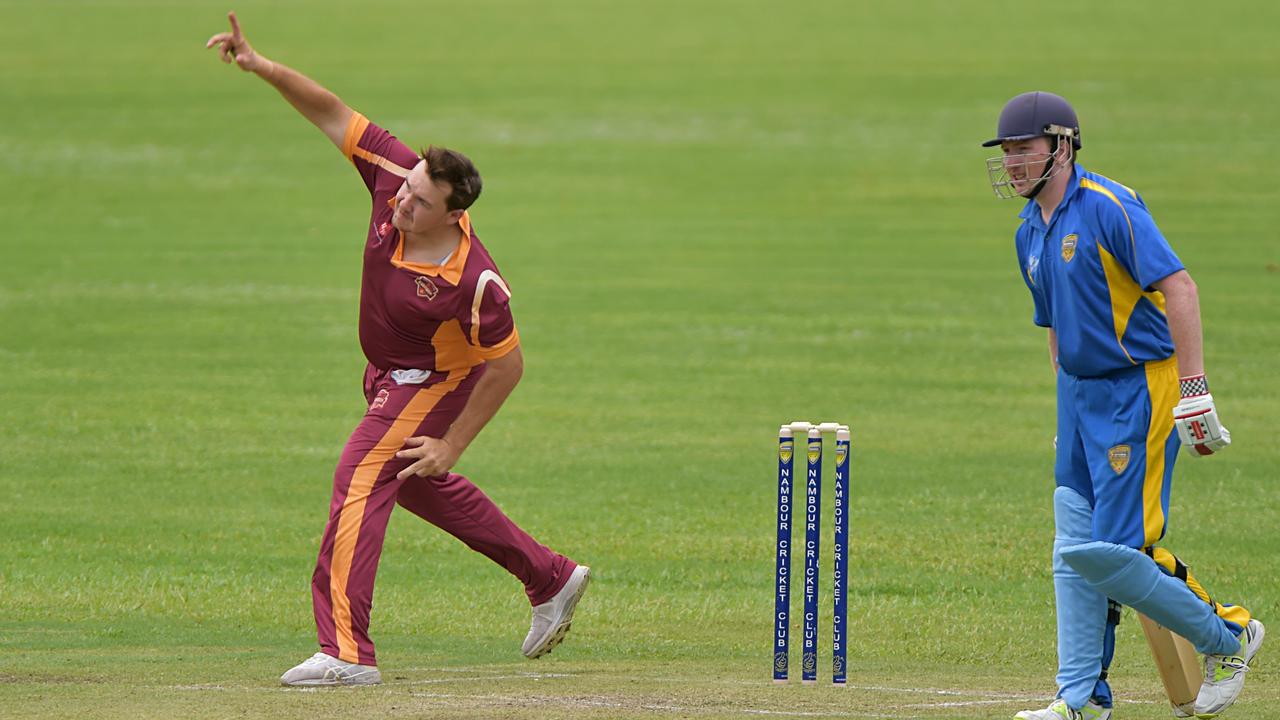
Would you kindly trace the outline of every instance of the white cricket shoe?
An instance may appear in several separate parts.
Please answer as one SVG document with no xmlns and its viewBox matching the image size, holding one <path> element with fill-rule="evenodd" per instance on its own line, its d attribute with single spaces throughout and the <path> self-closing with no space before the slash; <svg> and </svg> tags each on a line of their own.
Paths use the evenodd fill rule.
<svg viewBox="0 0 1280 720">
<path fill-rule="evenodd" d="M 1019 720 L 1109 720 L 1113 709 L 1101 707 L 1092 699 L 1082 708 L 1078 710 L 1070 708 L 1063 699 L 1059 698 L 1043 710 L 1031 710 L 1018 712 L 1015 717 Z"/>
<path fill-rule="evenodd" d="M 1245 676 L 1251 662 L 1261 645 L 1265 634 L 1265 629 L 1262 623 L 1255 619 L 1251 619 L 1239 637 L 1241 646 L 1238 655 L 1205 655 L 1205 679 L 1199 692 L 1195 705 L 1196 716 L 1203 719 L 1214 718 L 1234 702 L 1243 688 Z"/>
<path fill-rule="evenodd" d="M 531 626 L 522 646 L 523 655 L 533 660 L 552 651 L 563 639 L 569 631 L 576 606 L 588 586 L 590 578 L 590 567 L 578 565 L 564 586 L 550 601 L 533 607 Z"/>
<path fill-rule="evenodd" d="M 378 667 L 349 663 L 321 652 L 314 655 L 288 671 L 281 676 L 280 680 L 283 685 L 292 686 L 374 685 L 382 682 Z"/>
</svg>

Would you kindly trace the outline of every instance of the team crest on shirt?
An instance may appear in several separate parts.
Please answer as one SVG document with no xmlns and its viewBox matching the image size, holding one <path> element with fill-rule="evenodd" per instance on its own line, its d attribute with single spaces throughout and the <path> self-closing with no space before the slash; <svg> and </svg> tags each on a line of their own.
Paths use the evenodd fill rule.
<svg viewBox="0 0 1280 720">
<path fill-rule="evenodd" d="M 1129 445 L 1125 444 L 1121 444 L 1110 448 L 1107 453 L 1110 466 L 1116 474 L 1121 474 L 1128 467 L 1131 456 L 1131 449 Z"/>
<path fill-rule="evenodd" d="M 389 393 L 386 388 L 382 388 L 378 392 L 374 400 L 370 405 L 369 410 L 370 412 L 375 411 L 383 407 L 389 399 Z"/>
<path fill-rule="evenodd" d="M 415 281 L 417 296 L 432 300 L 436 297 L 439 291 L 436 285 L 427 276 L 418 276 Z"/>
<path fill-rule="evenodd" d="M 377 239 L 374 244 L 380 243 L 391 231 L 391 227 L 390 223 L 384 221 L 378 225 L 376 229 Z"/>
<path fill-rule="evenodd" d="M 790 440 L 779 444 L 779 458 L 782 463 L 789 463 L 791 460 L 793 452 L 793 444 Z"/>
<path fill-rule="evenodd" d="M 1073 258 L 1075 254 L 1078 242 L 1078 235 L 1074 233 L 1065 236 L 1062 241 L 1061 255 L 1064 261 L 1069 263 Z"/>
</svg>

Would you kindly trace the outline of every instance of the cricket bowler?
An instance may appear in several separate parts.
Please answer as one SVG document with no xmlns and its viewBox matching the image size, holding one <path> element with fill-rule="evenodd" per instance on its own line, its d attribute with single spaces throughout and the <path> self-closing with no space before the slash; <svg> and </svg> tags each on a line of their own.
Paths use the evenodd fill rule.
<svg viewBox="0 0 1280 720">
<path fill-rule="evenodd" d="M 470 160 L 458 152 L 434 146 L 418 154 L 309 78 L 254 51 L 231 12 L 231 31 L 211 36 L 206 48 L 217 48 L 222 60 L 261 77 L 328 138 L 355 167 L 371 196 L 372 208 L 364 247 L 358 335 L 368 363 L 362 383 L 368 409 L 344 447 L 336 469 L 329 512 L 311 585 L 320 652 L 283 674 L 283 685 L 371 685 L 382 681 L 368 630 L 375 577 L 389 516 L 396 503 L 442 529 L 505 568 L 522 582 L 532 606 L 532 622 L 521 651 L 532 659 L 551 651 L 564 637 L 589 580 L 589 569 L 537 543 L 465 477 L 450 471 L 468 445 L 499 409 L 521 377 L 523 366 L 519 338 L 509 304 L 511 292 L 476 233 L 468 209 L 481 192 L 481 178 Z"/>
<path fill-rule="evenodd" d="M 1173 470 L 1180 446 L 1193 457 L 1212 455 L 1230 445 L 1230 435 L 1220 422 L 1205 373 L 1197 286 L 1160 232 L 1139 193 L 1076 163 L 1082 144 L 1077 114 L 1064 98 L 1045 92 L 1029 92 L 1010 99 L 999 116 L 997 136 L 982 145 L 1000 147 L 1003 155 L 986 161 L 991 182 L 999 198 L 1025 198 L 1015 239 L 1019 267 L 1034 304 L 1033 323 L 1048 329 L 1049 354 L 1057 379 L 1057 426 L 1054 505 L 1056 530 L 1052 556 L 1058 631 L 1057 698 L 1048 708 L 1017 713 L 1024 720 L 1109 720 L 1113 704 L 1106 678 L 1119 612 L 1109 610 L 1109 599 L 1128 606 L 1190 641 L 1204 657 L 1204 679 L 1193 707 L 1197 717 L 1213 718 L 1236 701 L 1265 630 L 1245 607 L 1215 601 L 1179 558 L 1157 544 L 1165 535 Z"/>
</svg>

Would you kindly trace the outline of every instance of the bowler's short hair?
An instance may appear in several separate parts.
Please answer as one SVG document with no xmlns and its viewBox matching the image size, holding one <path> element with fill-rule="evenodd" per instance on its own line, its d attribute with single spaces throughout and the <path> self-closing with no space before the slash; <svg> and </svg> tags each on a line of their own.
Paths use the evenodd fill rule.
<svg viewBox="0 0 1280 720">
<path fill-rule="evenodd" d="M 477 169 L 469 158 L 459 152 L 437 146 L 430 146 L 420 153 L 427 166 L 427 173 L 431 181 L 447 183 L 452 189 L 446 200 L 446 206 L 448 210 L 468 209 L 480 195 L 482 187 L 482 181 Z"/>
</svg>

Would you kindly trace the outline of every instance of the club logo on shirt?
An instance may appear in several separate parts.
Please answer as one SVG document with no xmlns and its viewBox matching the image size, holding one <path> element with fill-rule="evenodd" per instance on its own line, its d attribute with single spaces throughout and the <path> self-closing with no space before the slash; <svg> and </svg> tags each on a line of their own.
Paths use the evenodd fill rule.
<svg viewBox="0 0 1280 720">
<path fill-rule="evenodd" d="M 1107 453 L 1109 462 L 1111 467 L 1116 474 L 1121 474 L 1128 467 L 1131 456 L 1131 448 L 1127 443 L 1110 448 Z"/>
<path fill-rule="evenodd" d="M 793 454 L 793 444 L 790 440 L 779 444 L 779 458 L 781 462 L 785 464 L 790 462 Z"/>
<path fill-rule="evenodd" d="M 371 412 L 375 411 L 383 407 L 389 399 L 389 394 L 388 389 L 384 388 L 379 390 L 374 400 L 370 405 L 369 410 Z"/>
<path fill-rule="evenodd" d="M 381 242 L 391 231 L 391 227 L 390 223 L 385 221 L 377 226 L 376 230 L 377 238 L 378 238 L 377 242 Z"/>
<path fill-rule="evenodd" d="M 1026 274 L 1032 286 L 1036 286 L 1036 278 L 1039 262 L 1039 255 L 1032 255 L 1027 259 Z"/>
<path fill-rule="evenodd" d="M 439 291 L 436 285 L 427 276 L 418 276 L 415 280 L 417 296 L 425 298 L 429 301 L 434 299 L 437 295 Z"/>
<path fill-rule="evenodd" d="M 1078 235 L 1074 233 L 1065 236 L 1062 241 L 1062 245 L 1061 254 L 1064 261 L 1069 263 L 1073 258 L 1075 254 L 1078 241 Z"/>
</svg>

